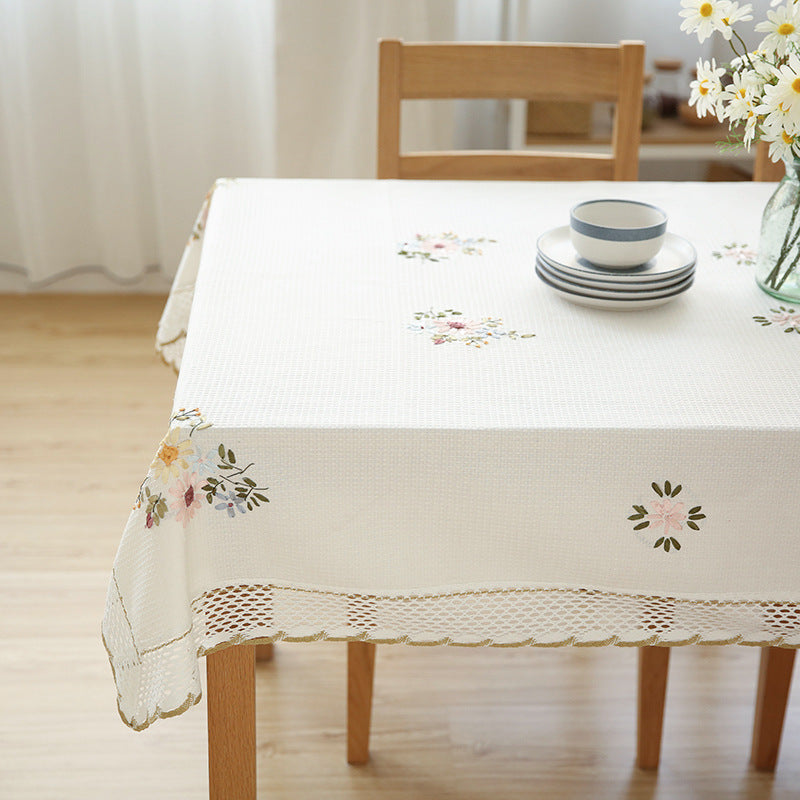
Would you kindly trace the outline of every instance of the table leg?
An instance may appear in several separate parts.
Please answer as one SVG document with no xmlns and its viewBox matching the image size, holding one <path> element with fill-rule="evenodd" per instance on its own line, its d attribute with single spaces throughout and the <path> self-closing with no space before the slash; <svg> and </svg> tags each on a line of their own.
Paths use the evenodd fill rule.
<svg viewBox="0 0 800 800">
<path fill-rule="evenodd" d="M 347 754 L 347 762 L 353 765 L 366 764 L 369 758 L 369 743 L 374 673 L 374 664 L 376 647 L 373 643 L 357 641 L 347 643 L 348 651 Z"/>
<path fill-rule="evenodd" d="M 206 659 L 207 685 L 209 788 L 209 800 L 256 800 L 255 679 L 254 647 L 250 645 L 237 645 L 209 654 Z"/>
<path fill-rule="evenodd" d="M 265 644 L 260 644 L 255 646 L 255 657 L 257 662 L 268 662 L 272 660 L 274 655 L 274 647 L 272 643 Z"/>
<path fill-rule="evenodd" d="M 638 701 L 637 760 L 637 766 L 642 769 L 657 769 L 659 765 L 670 649 L 666 647 L 649 646 L 639 648 Z"/>
<path fill-rule="evenodd" d="M 796 651 L 792 649 L 770 647 L 762 649 L 757 692 L 751 755 L 751 764 L 757 771 L 774 771 L 778 758 L 785 712 L 789 694 Z"/>
</svg>

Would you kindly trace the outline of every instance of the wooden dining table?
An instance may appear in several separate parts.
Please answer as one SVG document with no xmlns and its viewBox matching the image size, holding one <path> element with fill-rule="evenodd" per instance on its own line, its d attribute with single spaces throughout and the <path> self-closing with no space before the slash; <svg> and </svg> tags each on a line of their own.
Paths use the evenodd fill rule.
<svg viewBox="0 0 800 800">
<path fill-rule="evenodd" d="M 165 409 L 166 432 L 139 487 L 114 565 L 103 626 L 123 720 L 136 731 L 191 708 L 201 697 L 199 658 L 206 656 L 211 797 L 255 797 L 254 647 L 281 641 L 341 640 L 368 659 L 351 680 L 351 720 L 370 715 L 371 645 L 381 644 L 501 647 L 635 647 L 640 654 L 640 766 L 657 765 L 669 647 L 738 644 L 763 648 L 752 763 L 774 768 L 795 650 L 800 644 L 800 548 L 793 503 L 800 438 L 800 309 L 761 292 L 754 280 L 761 212 L 773 188 L 766 184 L 468 182 L 222 179 L 209 191 L 187 245 L 158 332 L 158 352 L 179 374 L 172 410 Z M 657 259 L 692 257 L 694 282 L 658 303 L 605 303 L 584 285 L 558 292 L 536 274 L 537 244 L 544 233 L 568 238 L 569 208 L 595 198 L 623 198 L 655 204 L 668 214 L 668 239 Z"/>
</svg>

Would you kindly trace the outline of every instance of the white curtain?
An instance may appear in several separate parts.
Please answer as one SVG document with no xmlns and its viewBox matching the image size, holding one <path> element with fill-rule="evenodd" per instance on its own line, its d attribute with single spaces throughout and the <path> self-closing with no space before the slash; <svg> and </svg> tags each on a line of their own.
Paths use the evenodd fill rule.
<svg viewBox="0 0 800 800">
<path fill-rule="evenodd" d="M 376 144 L 378 64 L 377 38 L 394 37 L 410 41 L 453 40 L 455 28 L 455 0 L 286 0 L 277 4 L 277 41 L 278 175 L 282 177 L 374 177 L 376 168 Z M 427 101 L 404 103 L 401 139 L 407 149 L 452 147 L 453 111 L 448 104 Z"/>
<path fill-rule="evenodd" d="M 412 39 L 453 39 L 454 0 L 76 0 L 0 0 L 0 267 L 23 270 L 29 285 L 42 285 L 79 268 L 99 268 L 118 281 L 135 281 L 153 265 L 172 275 L 203 195 L 218 176 L 368 177 L 374 175 L 378 36 L 394 36 Z M 451 144 L 452 114 L 420 108 L 406 115 L 418 138 L 432 146 Z"/>
<path fill-rule="evenodd" d="M 217 176 L 236 174 L 270 175 L 274 170 L 274 96 L 271 9 L 261 0 L 228 0 L 221 2 L 134 0 L 0 0 L 0 263 L 22 267 L 34 283 L 82 266 L 98 266 L 120 279 L 137 278 L 149 265 L 162 264 L 169 271 L 177 262 L 199 200 Z"/>
</svg>

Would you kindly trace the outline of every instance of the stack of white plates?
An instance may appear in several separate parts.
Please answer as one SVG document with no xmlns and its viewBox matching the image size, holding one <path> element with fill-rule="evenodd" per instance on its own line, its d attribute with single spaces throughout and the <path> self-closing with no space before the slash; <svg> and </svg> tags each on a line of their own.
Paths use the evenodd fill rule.
<svg viewBox="0 0 800 800">
<path fill-rule="evenodd" d="M 693 283 L 697 253 L 688 241 L 672 233 L 667 233 L 663 247 L 653 260 L 637 267 L 617 269 L 596 266 L 582 258 L 576 253 L 571 243 L 569 226 L 563 226 L 547 232 L 540 237 L 537 243 L 536 273 L 555 292 L 571 302 L 587 306 L 619 310 L 630 310 L 652 307 L 668 302 L 688 289 Z"/>
</svg>

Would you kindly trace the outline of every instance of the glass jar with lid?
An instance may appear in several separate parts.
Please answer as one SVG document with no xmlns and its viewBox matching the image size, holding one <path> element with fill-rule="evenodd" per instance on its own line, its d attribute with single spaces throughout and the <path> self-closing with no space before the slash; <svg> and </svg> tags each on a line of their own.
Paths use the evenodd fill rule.
<svg viewBox="0 0 800 800">
<path fill-rule="evenodd" d="M 682 81 L 683 62 L 676 59 L 657 59 L 652 63 L 655 69 L 654 90 L 658 103 L 659 115 L 664 118 L 676 117 L 678 113 L 678 107 L 685 92 Z"/>
</svg>

